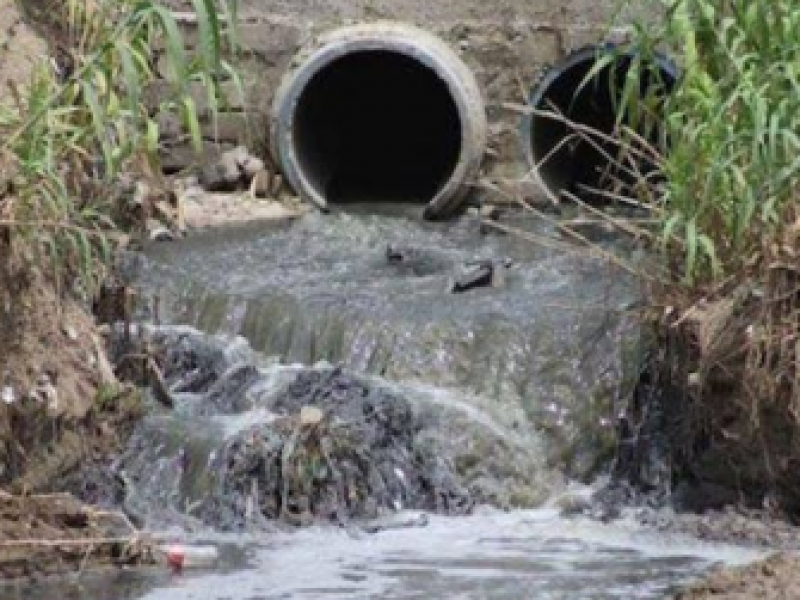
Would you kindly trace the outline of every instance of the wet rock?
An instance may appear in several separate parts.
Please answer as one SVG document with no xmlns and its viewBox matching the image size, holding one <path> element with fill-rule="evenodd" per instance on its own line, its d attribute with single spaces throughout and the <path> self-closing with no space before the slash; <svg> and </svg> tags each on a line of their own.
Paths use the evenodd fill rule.
<svg viewBox="0 0 800 600">
<path fill-rule="evenodd" d="M 462 293 L 477 288 L 491 286 L 494 270 L 493 264 L 485 264 L 470 269 L 464 272 L 450 284 L 450 293 Z"/>
<path fill-rule="evenodd" d="M 167 227 L 163 226 L 159 221 L 152 219 L 147 221 L 148 240 L 156 242 L 168 242 L 176 240 L 177 238 L 176 234 Z"/>
<path fill-rule="evenodd" d="M 487 260 L 469 264 L 466 267 L 449 285 L 449 292 L 454 294 L 461 293 L 475 289 L 485 287 L 502 288 L 505 284 L 505 270 L 509 264 Z"/>
<path fill-rule="evenodd" d="M 245 179 L 250 180 L 257 174 L 265 170 L 265 162 L 259 158 L 249 155 L 247 155 L 244 159 L 239 162 L 239 166 Z"/>
<path fill-rule="evenodd" d="M 201 170 L 200 183 L 204 189 L 211 192 L 224 192 L 235 191 L 242 184 L 250 183 L 256 175 L 265 171 L 265 164 L 263 160 L 253 155 L 243 146 L 238 146 L 222 153 L 219 158 L 208 164 Z M 268 189 L 271 183 L 267 180 L 262 187 Z"/>
<path fill-rule="evenodd" d="M 200 182 L 204 189 L 213 192 L 218 192 L 233 191 L 237 189 L 241 179 L 241 172 L 235 156 L 232 152 L 227 152 L 220 156 L 219 160 L 203 168 L 200 178 Z"/>
</svg>

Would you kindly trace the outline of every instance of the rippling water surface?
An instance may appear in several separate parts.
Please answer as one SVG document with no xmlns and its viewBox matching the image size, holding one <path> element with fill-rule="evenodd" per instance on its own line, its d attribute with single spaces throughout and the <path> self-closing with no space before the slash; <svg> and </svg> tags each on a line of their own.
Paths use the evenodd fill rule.
<svg viewBox="0 0 800 600">
<path fill-rule="evenodd" d="M 310 216 L 290 225 L 248 226 L 152 248 L 138 279 L 143 298 L 159 295 L 159 317 L 165 322 L 189 324 L 211 333 L 242 335 L 263 355 L 265 363 L 311 364 L 324 359 L 405 386 L 438 403 L 462 407 L 464 414 L 510 439 L 524 438 L 540 457 L 535 468 L 549 472 L 543 483 L 593 475 L 607 462 L 617 404 L 631 384 L 629 369 L 639 336 L 627 310 L 639 298 L 635 284 L 622 273 L 588 256 L 545 248 L 508 236 L 483 236 L 468 219 L 449 224 L 425 224 L 401 214 Z M 154 531 L 168 527 L 175 539 L 198 539 L 220 547 L 220 563 L 210 570 L 171 575 L 166 568 L 86 576 L 79 581 L 6 590 L 12 600 L 116 600 L 507 599 L 620 600 L 660 598 L 717 562 L 740 563 L 756 558 L 748 551 L 655 533 L 624 521 L 608 524 L 560 517 L 553 508 L 503 513 L 488 511 L 462 518 L 431 517 L 428 526 L 367 534 L 353 528 L 316 528 L 238 536 L 202 531 L 191 534 L 159 516 L 159 503 L 169 503 L 170 464 L 189 438 L 206 455 L 222 440 L 261 416 L 258 410 L 245 414 L 213 415 L 189 422 L 182 415 L 151 418 L 138 434 L 153 439 L 151 494 L 145 494 Z M 504 267 L 504 284 L 454 295 L 448 288 L 469 264 L 483 259 Z M 535 235 L 553 235 L 535 224 L 528 228 Z M 403 260 L 387 260 L 388 253 L 399 252 Z"/>
</svg>

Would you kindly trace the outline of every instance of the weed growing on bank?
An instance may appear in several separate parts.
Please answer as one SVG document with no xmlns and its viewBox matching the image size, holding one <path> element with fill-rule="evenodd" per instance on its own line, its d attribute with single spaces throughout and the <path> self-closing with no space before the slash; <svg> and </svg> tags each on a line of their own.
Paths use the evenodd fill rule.
<svg viewBox="0 0 800 600">
<path fill-rule="evenodd" d="M 719 285 L 756 267 L 768 268 L 777 245 L 785 242 L 784 233 L 800 228 L 797 209 L 800 198 L 800 5 L 791 0 L 756 2 L 745 0 L 661 0 L 665 18 L 659 24 L 636 27 L 632 45 L 645 62 L 658 47 L 676 56 L 683 75 L 667 98 L 660 121 L 664 130 L 659 165 L 665 181 L 652 196 L 651 208 L 660 218 L 662 248 L 672 267 L 671 273 L 688 285 Z M 623 89 L 621 111 L 636 101 L 638 71 L 629 71 L 630 85 Z M 627 137 L 633 147 L 637 140 Z"/>
<path fill-rule="evenodd" d="M 765 267 L 770 269 L 775 245 L 783 243 L 781 232 L 800 227 L 797 210 L 800 199 L 800 5 L 790 0 L 779 0 L 770 2 L 683 0 L 670 3 L 664 36 L 670 45 L 684 48 L 684 79 L 667 105 L 666 124 L 671 146 L 664 164 L 668 185 L 665 189 L 666 217 L 662 236 L 674 254 L 682 256 L 686 281 L 722 281 L 766 259 Z"/>
<path fill-rule="evenodd" d="M 177 114 L 197 147 L 201 145 L 197 96 L 199 89 L 204 95 L 211 114 L 215 116 L 221 100 L 220 81 L 239 78 L 221 55 L 235 44 L 233 30 L 226 24 L 235 22 L 234 11 L 212 0 L 194 0 L 198 37 L 194 52 L 187 52 L 184 36 L 171 12 L 155 0 L 69 0 L 65 2 L 18 1 L 21 10 L 44 22 L 44 27 L 62 38 L 51 59 L 42 63 L 27 86 L 13 87 L 0 96 L 11 98 L 0 105 L 0 235 L 3 257 L 48 269 L 56 282 L 88 297 L 103 278 L 117 232 L 125 215 L 138 214 L 125 177 L 158 174 L 159 120 L 166 113 Z M 168 82 L 172 95 L 155 106 L 147 90 L 156 83 Z"/>
<path fill-rule="evenodd" d="M 661 307 L 658 334 L 666 357 L 661 369 L 688 400 L 685 418 L 690 434 L 673 441 L 675 469 L 691 480 L 711 482 L 736 491 L 747 504 L 783 509 L 788 515 L 800 515 L 800 483 L 795 476 L 800 453 L 795 442 L 800 425 L 800 5 L 794 0 L 757 1 L 747 0 L 664 0 L 665 18 L 660 26 L 636 29 L 634 46 L 669 49 L 681 63 L 682 76 L 663 106 L 664 149 L 659 162 L 662 179 L 650 209 L 658 218 L 659 249 L 667 268 L 664 283 L 653 292 L 653 303 Z"/>
<path fill-rule="evenodd" d="M 655 235 L 667 268 L 661 280 L 697 290 L 724 284 L 773 263 L 775 251 L 788 252 L 785 236 L 800 237 L 800 214 L 797 209 L 800 198 L 800 5 L 790 0 L 755 2 L 744 0 L 650 0 L 649 21 L 631 27 L 630 42 L 611 50 L 603 46 L 581 86 L 596 85 L 603 72 L 618 70 L 623 76 L 606 77 L 617 102 L 617 123 L 613 132 L 592 131 L 552 110 L 526 109 L 543 117 L 566 123 L 571 135 L 563 142 L 588 144 L 607 157 L 610 165 L 603 189 L 577 190 L 648 211 L 657 228 L 636 228 L 631 233 L 648 241 Z M 664 54 L 675 60 L 679 71 L 677 82 L 663 81 L 659 73 Z M 568 191 L 561 200 L 586 204 Z M 627 4 L 641 9 L 641 2 L 628 0 Z"/>
<path fill-rule="evenodd" d="M 800 449 L 796 442 L 800 426 L 800 5 L 794 0 L 652 0 L 645 11 L 650 20 L 631 28 L 630 42 L 611 51 L 604 47 L 582 85 L 595 85 L 603 69 L 624 67 L 624 77 L 610 77 L 617 103 L 614 131 L 593 131 L 555 111 L 526 106 L 525 111 L 569 125 L 565 144 L 589 144 L 608 160 L 608 167 L 600 178 L 602 189 L 566 190 L 556 202 L 573 204 L 643 244 L 651 258 L 645 269 L 551 218 L 558 230 L 583 251 L 602 256 L 638 276 L 645 284 L 654 343 L 649 375 L 658 381 L 676 428 L 668 433 L 671 471 L 677 484 L 714 486 L 749 506 L 779 510 L 793 519 L 800 519 Z M 652 85 L 661 55 L 674 59 L 680 72 L 670 89 Z M 593 206 L 577 195 L 581 191 L 610 201 L 610 207 Z M 632 207 L 638 218 L 630 219 L 607 208 Z M 642 10 L 642 1 L 626 0 L 630 8 Z"/>
</svg>

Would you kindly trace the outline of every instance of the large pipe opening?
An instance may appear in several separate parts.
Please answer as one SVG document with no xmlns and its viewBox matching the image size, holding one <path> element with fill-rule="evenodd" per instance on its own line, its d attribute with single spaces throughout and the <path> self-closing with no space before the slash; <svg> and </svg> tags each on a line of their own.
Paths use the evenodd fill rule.
<svg viewBox="0 0 800 600">
<path fill-rule="evenodd" d="M 366 51 L 348 55 L 333 62 L 315 76 L 301 93 L 295 119 L 294 140 L 298 161 L 309 182 L 330 203 L 383 201 L 430 202 L 453 174 L 461 152 L 461 125 L 457 107 L 444 81 L 423 64 L 405 55 L 384 51 Z"/>
<path fill-rule="evenodd" d="M 296 71 L 287 76 L 276 97 L 273 113 L 273 149 L 287 178 L 301 196 L 322 207 L 332 204 L 387 202 L 413 202 L 425 206 L 425 216 L 433 218 L 446 216 L 455 210 L 469 189 L 468 184 L 479 168 L 485 144 L 486 118 L 478 86 L 469 70 L 444 43 L 424 31 L 402 24 L 376 24 L 343 28 L 324 38 L 316 51 L 306 56 Z"/>
<path fill-rule="evenodd" d="M 614 194 L 635 184 L 641 177 L 653 173 L 654 165 L 639 154 L 620 159 L 623 151 L 617 117 L 626 81 L 634 60 L 630 54 L 620 53 L 611 46 L 580 50 L 553 67 L 533 90 L 530 103 L 534 113 L 525 118 L 522 132 L 529 166 L 550 197 L 559 200 L 567 191 L 587 203 L 607 202 Z M 677 78 L 675 69 L 667 59 L 657 58 L 655 64 L 646 65 L 639 80 L 638 99 L 655 100 L 656 113 L 661 107 L 665 96 L 674 86 Z M 623 121 L 652 144 L 659 145 L 661 136 L 657 115 L 650 114 L 646 125 L 635 123 L 626 117 Z M 604 64 L 610 53 L 614 53 L 614 60 Z"/>
</svg>

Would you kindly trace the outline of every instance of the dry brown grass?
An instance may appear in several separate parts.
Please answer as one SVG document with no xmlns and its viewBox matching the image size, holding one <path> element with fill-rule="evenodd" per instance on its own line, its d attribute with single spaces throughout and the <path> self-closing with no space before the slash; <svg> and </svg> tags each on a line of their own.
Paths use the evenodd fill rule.
<svg viewBox="0 0 800 600">
<path fill-rule="evenodd" d="M 737 491 L 743 504 L 780 510 L 792 519 L 800 518 L 800 479 L 796 478 L 800 462 L 800 260 L 800 214 L 793 208 L 779 232 L 765 239 L 761 253 L 753 255 L 746 268 L 714 286 L 660 286 L 650 291 L 654 304 L 651 315 L 663 353 L 657 366 L 665 379 L 686 398 L 682 434 L 672 442 L 676 473 L 719 484 Z"/>
</svg>

